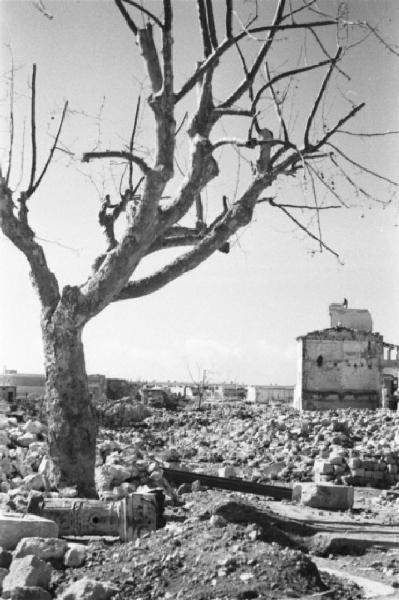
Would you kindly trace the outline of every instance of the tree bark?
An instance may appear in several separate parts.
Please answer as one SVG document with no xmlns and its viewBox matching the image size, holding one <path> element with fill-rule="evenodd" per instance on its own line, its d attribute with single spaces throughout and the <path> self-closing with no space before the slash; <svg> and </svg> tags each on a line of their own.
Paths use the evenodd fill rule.
<svg viewBox="0 0 399 600">
<path fill-rule="evenodd" d="M 45 398 L 48 421 L 48 439 L 51 462 L 51 485 L 59 488 L 67 486 L 77 486 L 78 496 L 97 497 L 94 478 L 95 468 L 97 421 L 88 386 L 83 347 L 81 339 L 83 326 L 74 324 L 66 308 L 58 309 L 50 318 L 44 317 L 42 321 L 42 332 L 44 347 L 46 378 Z"/>
</svg>

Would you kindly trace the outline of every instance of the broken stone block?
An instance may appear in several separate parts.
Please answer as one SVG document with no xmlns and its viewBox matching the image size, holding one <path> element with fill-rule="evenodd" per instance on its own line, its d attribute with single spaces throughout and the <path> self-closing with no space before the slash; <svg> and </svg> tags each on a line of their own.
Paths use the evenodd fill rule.
<svg viewBox="0 0 399 600">
<path fill-rule="evenodd" d="M 31 586 L 29 587 L 18 587 L 12 590 L 10 597 L 10 600 L 51 600 L 52 598 L 51 594 L 48 591 L 41 587 L 35 586 Z"/>
<path fill-rule="evenodd" d="M 106 466 L 102 466 L 95 469 L 95 476 L 96 488 L 99 493 L 103 491 L 108 491 L 111 489 L 112 477 L 108 470 Z"/>
<path fill-rule="evenodd" d="M 32 473 L 27 475 L 23 478 L 22 487 L 27 490 L 34 490 L 41 491 L 45 490 L 49 488 L 49 484 L 47 480 L 42 473 Z"/>
<path fill-rule="evenodd" d="M 64 564 L 66 567 L 75 568 L 79 567 L 84 564 L 86 560 L 87 552 L 86 546 L 82 544 L 75 543 L 70 543 L 64 557 Z"/>
<path fill-rule="evenodd" d="M 353 507 L 354 499 L 354 488 L 349 486 L 343 486 L 327 484 L 321 484 L 309 482 L 304 482 L 294 485 L 292 496 L 293 501 L 310 507 L 331 510 L 347 510 Z"/>
<path fill-rule="evenodd" d="M 43 456 L 38 468 L 38 473 L 44 474 L 47 478 L 49 478 L 51 473 L 51 462 L 48 456 Z"/>
<path fill-rule="evenodd" d="M 234 467 L 230 465 L 227 465 L 218 469 L 218 476 L 227 478 L 236 476 L 236 471 Z"/>
<path fill-rule="evenodd" d="M 38 421 L 29 420 L 24 424 L 23 428 L 23 432 L 32 434 L 36 435 L 41 433 L 45 428 L 45 427 L 42 423 Z"/>
<path fill-rule="evenodd" d="M 4 457 L 5 458 L 0 459 L 0 470 L 4 475 L 8 476 L 12 473 L 13 466 L 11 462 L 8 458 Z"/>
<path fill-rule="evenodd" d="M 18 436 L 16 439 L 16 443 L 21 446 L 23 447 L 27 447 L 31 444 L 37 440 L 37 438 L 36 434 L 33 434 L 28 432 Z"/>
<path fill-rule="evenodd" d="M 68 546 L 67 541 L 57 538 L 30 537 L 21 539 L 13 553 L 14 559 L 23 557 L 29 555 L 34 555 L 43 560 L 49 561 L 62 559 L 67 550 Z"/>
<path fill-rule="evenodd" d="M 0 445 L 3 446 L 8 447 L 6 446 L 10 443 L 10 439 L 6 431 L 0 429 Z"/>
<path fill-rule="evenodd" d="M 57 600 L 108 600 L 118 592 L 118 588 L 110 582 L 99 582 L 95 580 L 84 577 L 68 586 L 57 598 Z"/>
<path fill-rule="evenodd" d="M 0 568 L 8 569 L 11 563 L 12 559 L 12 554 L 6 550 L 4 548 L 0 547 Z"/>
<path fill-rule="evenodd" d="M 267 477 L 277 476 L 286 466 L 285 462 L 281 461 L 282 462 L 274 462 L 270 463 L 263 468 L 263 474 L 266 478 Z"/>
<path fill-rule="evenodd" d="M 362 467 L 362 460 L 358 457 L 353 457 L 348 460 L 348 465 L 350 469 L 357 469 Z"/>
<path fill-rule="evenodd" d="M 3 567 L 0 567 L 0 591 L 2 588 L 3 582 L 5 578 L 8 574 L 8 569 Z"/>
<path fill-rule="evenodd" d="M 58 537 L 58 526 L 54 521 L 30 514 L 10 513 L 0 514 L 0 546 L 7 550 L 13 550 L 21 539 L 29 537 L 34 537 L 53 538 Z"/>
<path fill-rule="evenodd" d="M 351 472 L 354 477 L 358 477 L 363 478 L 365 477 L 365 469 L 360 467 L 361 468 L 353 468 Z"/>
<path fill-rule="evenodd" d="M 10 425 L 9 420 L 4 414 L 0 414 L 0 430 L 7 429 L 8 429 Z"/>
<path fill-rule="evenodd" d="M 334 469 L 333 465 L 329 462 L 324 460 L 315 460 L 314 465 L 314 469 L 315 473 L 322 475 L 331 475 L 334 473 Z"/>
<path fill-rule="evenodd" d="M 338 453 L 330 453 L 328 461 L 329 459 L 330 464 L 335 465 L 341 465 L 345 463 L 345 460 L 342 454 Z"/>
<path fill-rule="evenodd" d="M 4 598 L 9 598 L 12 592 L 15 588 L 32 587 L 39 587 L 47 589 L 50 582 L 52 566 L 33 555 L 29 555 L 21 558 L 14 558 L 11 564 L 9 572 L 3 582 L 3 590 L 2 594 Z"/>
</svg>

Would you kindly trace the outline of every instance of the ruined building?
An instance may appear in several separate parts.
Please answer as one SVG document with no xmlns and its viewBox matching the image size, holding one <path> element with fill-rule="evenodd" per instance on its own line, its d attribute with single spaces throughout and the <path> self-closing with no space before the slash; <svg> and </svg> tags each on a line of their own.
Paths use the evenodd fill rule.
<svg viewBox="0 0 399 600">
<path fill-rule="evenodd" d="M 386 343 L 381 334 L 373 331 L 372 319 L 368 310 L 347 308 L 346 304 L 334 304 L 329 307 L 331 323 L 330 328 L 312 332 L 297 338 L 298 344 L 298 362 L 297 383 L 295 391 L 294 406 L 301 410 L 315 410 L 335 408 L 375 408 L 383 406 L 390 406 L 396 401 L 397 377 L 399 366 L 398 346 Z"/>
</svg>

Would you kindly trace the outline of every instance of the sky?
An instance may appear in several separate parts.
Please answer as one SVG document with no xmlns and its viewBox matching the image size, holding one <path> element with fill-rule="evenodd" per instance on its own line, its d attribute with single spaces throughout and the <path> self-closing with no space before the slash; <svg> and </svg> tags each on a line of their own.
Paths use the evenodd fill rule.
<svg viewBox="0 0 399 600">
<path fill-rule="evenodd" d="M 144 380 L 198 380 L 206 369 L 207 380 L 265 384 L 294 384 L 296 376 L 296 337 L 329 326 L 328 305 L 348 298 L 349 307 L 370 309 L 375 329 L 389 342 L 399 344 L 399 272 L 399 209 L 395 187 L 361 174 L 359 168 L 347 168 L 352 177 L 378 201 L 363 198 L 339 173 L 333 184 L 350 207 L 320 212 L 323 241 L 340 256 L 324 251 L 281 212 L 265 204 L 258 205 L 252 224 L 233 237 L 230 254 L 215 253 L 207 262 L 148 297 L 111 304 L 85 327 L 84 338 L 87 372 Z M 95 256 L 103 250 L 105 243 L 96 219 L 103 194 L 117 195 L 121 167 L 104 163 L 82 165 L 81 153 L 94 149 L 120 149 L 128 141 L 139 93 L 143 97 L 137 137 L 138 150 L 151 161 L 152 123 L 150 110 L 145 108 L 146 86 L 145 71 L 132 35 L 111 1 L 43 2 L 47 16 L 40 11 L 40 2 L 0 1 L 2 93 L 0 99 L 2 165 L 7 164 L 9 75 L 11 51 L 15 69 L 15 137 L 12 182 L 16 187 L 24 164 L 22 184 L 29 174 L 29 81 L 33 61 L 37 64 L 37 106 L 39 164 L 43 164 L 66 99 L 70 106 L 61 140 L 64 152 L 58 152 L 41 186 L 29 203 L 29 218 L 61 285 L 84 283 Z M 383 132 L 399 130 L 399 56 L 391 52 L 372 34 L 353 48 L 342 67 L 345 73 L 334 75 L 321 111 L 330 125 L 349 111 L 353 103 L 366 102 L 366 106 L 345 129 L 354 132 Z M 0 233 L 0 366 L 32 373 L 43 371 L 39 302 L 30 284 L 26 258 Z M 398 182 L 399 137 L 395 135 L 362 138 L 340 133 L 334 140 L 350 157 L 389 178 Z M 176 87 L 180 86 L 202 56 L 194 2 L 177 0 L 174 4 L 175 26 Z M 239 159 L 234 149 L 227 148 L 217 154 L 221 172 L 203 196 L 210 220 L 220 206 L 223 193 L 232 201 L 245 189 L 249 176 L 248 154 Z M 294 140 L 298 141 L 325 72 L 320 69 L 277 89 L 288 96 L 283 109 Z M 399 6 L 395 0 L 350 0 L 348 19 L 373 22 L 398 53 Z M 271 73 L 323 59 L 314 39 L 304 32 L 282 36 L 270 58 Z M 310 180 L 300 176 L 295 180 L 278 180 L 270 192 L 276 201 L 301 204 L 312 201 Z M 221 100 L 243 76 L 237 53 L 221 62 L 214 95 Z M 188 149 L 183 126 L 178 138 L 176 176 L 164 193 L 172 198 L 187 163 Z M 227 118 L 214 137 L 246 136 L 247 126 Z M 176 256 L 175 250 L 149 257 L 134 276 L 139 277 Z M 262 122 L 277 135 L 279 127 L 270 99 L 262 104 Z M 260 22 L 268 23 L 274 11 L 275 1 L 260 2 Z M 323 32 L 323 41 L 332 53 L 336 52 L 337 30 Z M 295 210 L 295 216 L 315 231 L 314 212 Z M 235 3 L 239 17 L 248 16 L 255 5 L 250 0 Z M 338 33 L 348 43 L 360 39 L 352 26 Z M 341 2 L 316 2 L 317 9 L 335 12 Z M 320 188 L 317 192 L 319 204 L 337 204 Z M 214 3 L 220 32 L 224 1 Z M 192 96 L 177 111 L 178 124 L 193 100 Z M 159 15 L 162 5 L 156 0 L 144 4 Z M 250 43 L 243 48 L 253 57 Z M 334 176 L 326 170 L 328 182 Z"/>
</svg>

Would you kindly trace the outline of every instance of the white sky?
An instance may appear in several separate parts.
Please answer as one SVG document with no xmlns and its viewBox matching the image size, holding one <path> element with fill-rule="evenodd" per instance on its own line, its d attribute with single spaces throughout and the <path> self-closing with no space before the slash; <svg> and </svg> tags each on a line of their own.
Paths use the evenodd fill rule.
<svg viewBox="0 0 399 600">
<path fill-rule="evenodd" d="M 250 383 L 295 383 L 296 337 L 312 330 L 329 326 L 328 305 L 348 297 L 350 307 L 370 309 L 376 329 L 390 342 L 399 343 L 397 309 L 399 302 L 398 266 L 399 262 L 398 200 L 386 208 L 370 201 L 362 202 L 343 184 L 344 197 L 359 207 L 322 213 L 323 240 L 340 254 L 341 261 L 323 252 L 281 213 L 263 204 L 258 209 L 253 224 L 238 236 L 229 255 L 216 253 L 209 261 L 149 297 L 111 305 L 87 325 L 84 336 L 88 372 L 137 379 L 190 379 L 189 369 L 195 378 L 203 368 L 213 380 L 232 380 Z M 92 260 L 105 246 L 97 221 L 100 199 L 94 186 L 116 198 L 108 163 L 81 165 L 76 157 L 98 144 L 98 149 L 119 149 L 128 140 L 144 70 L 132 36 L 111 1 L 44 2 L 52 21 L 43 16 L 31 1 L 0 2 L 2 40 L 11 45 L 16 70 L 16 116 L 17 120 L 14 183 L 19 179 L 23 114 L 28 115 L 29 95 L 28 84 L 32 61 L 37 63 L 37 97 L 40 165 L 45 160 L 51 133 L 57 125 L 63 102 L 68 98 L 71 110 L 61 140 L 76 155 L 74 161 L 60 152 L 38 193 L 30 201 L 30 219 L 45 249 L 50 266 L 62 284 L 81 283 L 87 278 Z M 324 109 L 331 124 L 351 108 L 342 95 L 356 103 L 366 100 L 367 106 L 346 128 L 355 131 L 399 130 L 398 98 L 399 82 L 399 57 L 388 53 L 372 36 L 355 48 L 345 67 L 352 80 L 335 79 Z M 30 285 L 26 260 L 2 235 L 0 239 L 0 364 L 26 373 L 43 371 L 38 301 Z M 334 140 L 356 160 L 398 181 L 398 136 L 359 139 L 342 134 Z M 201 55 L 193 1 L 175 2 L 177 88 Z M 232 199 L 236 188 L 243 190 L 248 179 L 246 163 L 242 162 L 239 173 L 236 153 L 226 150 L 220 158 L 221 174 L 210 186 L 206 200 L 210 216 L 220 207 L 223 193 Z M 350 0 L 350 18 L 377 20 L 387 39 L 398 44 L 399 6 L 396 0 Z M 298 139 L 324 71 L 301 77 L 286 115 Z M 305 53 L 302 35 L 280 43 L 270 59 L 272 70 L 295 61 L 314 60 L 314 47 L 308 38 Z M 218 81 L 214 92 L 220 99 L 242 75 L 237 54 L 221 64 L 223 75 Z M 288 187 L 281 182 L 273 188 L 277 201 L 303 203 L 302 191 L 292 183 Z M 141 117 L 138 142 L 144 149 L 152 147 L 151 114 L 147 109 Z M 369 179 L 360 182 L 381 199 L 384 187 Z M 179 166 L 184 170 L 186 145 L 183 136 L 177 141 Z M 273 111 L 265 104 L 265 123 L 278 133 Z M 1 120 L 1 150 L 7 146 L 7 121 Z M 2 47 L 2 75 L 9 69 L 9 51 Z M 6 115 L 7 79 L 4 75 L 1 110 Z M 335 44 L 335 31 L 323 38 L 332 52 Z M 142 268 L 147 272 L 162 259 L 155 255 Z M 266 17 L 273 12 L 274 2 L 260 3 Z M 226 121 L 226 133 L 240 135 L 240 128 Z M 334 9 L 338 2 L 318 2 L 318 7 Z M 159 12 L 160 2 L 145 2 L 150 9 Z M 224 1 L 216 1 L 217 16 L 222 16 Z M 295 215 L 307 224 L 310 217 L 296 210 Z M 173 195 L 176 183 L 171 183 L 166 193 Z M 188 105 L 179 108 L 178 122 Z M 320 195 L 320 202 L 336 203 Z M 30 156 L 26 149 L 25 165 Z"/>
</svg>

